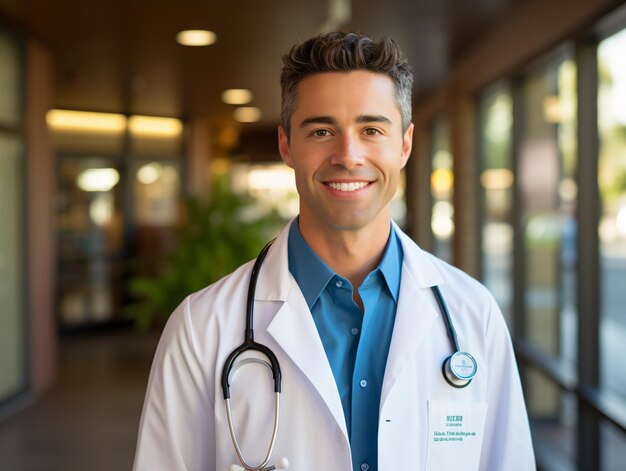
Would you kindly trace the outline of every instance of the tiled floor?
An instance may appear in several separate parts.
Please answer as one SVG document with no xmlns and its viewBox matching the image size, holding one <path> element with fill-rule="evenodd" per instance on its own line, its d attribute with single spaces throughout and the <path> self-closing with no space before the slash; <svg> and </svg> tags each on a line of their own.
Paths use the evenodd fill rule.
<svg viewBox="0 0 626 471">
<path fill-rule="evenodd" d="M 76 336 L 62 340 L 58 384 L 35 404 L 0 424 L 0 471 L 64 471 L 85 470 L 94 471 L 131 470 L 138 423 L 151 361 L 157 341 L 155 335 L 139 335 L 131 331 L 117 330 Z"/>
</svg>

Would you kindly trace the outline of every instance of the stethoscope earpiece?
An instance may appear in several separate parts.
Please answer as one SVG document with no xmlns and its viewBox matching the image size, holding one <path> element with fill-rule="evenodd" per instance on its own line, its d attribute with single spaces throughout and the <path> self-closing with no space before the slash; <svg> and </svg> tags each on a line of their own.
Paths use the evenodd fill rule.
<svg viewBox="0 0 626 471">
<path fill-rule="evenodd" d="M 445 380 L 452 386 L 458 388 L 463 388 L 470 384 L 477 371 L 477 364 L 473 356 L 466 352 L 461 351 L 457 351 L 446 359 L 442 365 L 442 369 Z"/>
</svg>

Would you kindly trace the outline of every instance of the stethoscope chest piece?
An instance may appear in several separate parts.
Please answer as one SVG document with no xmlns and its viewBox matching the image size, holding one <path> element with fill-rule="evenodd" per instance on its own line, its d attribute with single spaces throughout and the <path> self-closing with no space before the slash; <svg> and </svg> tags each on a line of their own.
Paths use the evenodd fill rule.
<svg viewBox="0 0 626 471">
<path fill-rule="evenodd" d="M 463 351 L 457 351 L 445 360 L 442 366 L 444 377 L 448 383 L 454 387 L 461 388 L 466 387 L 470 383 L 477 373 L 477 362 L 471 354 Z"/>
</svg>

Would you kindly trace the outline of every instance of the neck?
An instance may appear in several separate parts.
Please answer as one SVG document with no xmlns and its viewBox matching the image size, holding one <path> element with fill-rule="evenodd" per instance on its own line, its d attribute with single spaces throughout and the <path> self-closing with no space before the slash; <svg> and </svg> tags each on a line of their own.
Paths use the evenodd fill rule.
<svg viewBox="0 0 626 471">
<path fill-rule="evenodd" d="M 389 238 L 391 227 L 388 218 L 385 225 L 380 224 L 376 226 L 354 230 L 321 230 L 317 227 L 310 227 L 305 218 L 300 218 L 299 225 L 302 236 L 319 257 L 337 274 L 349 280 L 356 291 L 366 277 L 379 263 L 382 257 Z"/>
</svg>

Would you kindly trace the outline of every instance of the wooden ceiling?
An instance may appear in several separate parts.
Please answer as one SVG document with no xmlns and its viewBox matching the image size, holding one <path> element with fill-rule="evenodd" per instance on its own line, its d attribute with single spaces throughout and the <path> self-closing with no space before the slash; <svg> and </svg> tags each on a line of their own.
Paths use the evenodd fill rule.
<svg viewBox="0 0 626 471">
<path fill-rule="evenodd" d="M 408 56 L 415 74 L 414 96 L 418 97 L 426 93 L 445 77 L 452 62 L 472 41 L 516 0 L 292 0 L 0 0 L 0 22 L 35 35 L 48 45 L 55 59 L 56 75 L 55 108 L 180 117 L 202 116 L 209 119 L 214 133 L 233 126 L 253 132 L 275 127 L 278 121 L 280 94 L 278 81 L 282 55 L 296 42 L 318 33 L 332 17 L 333 7 L 349 8 L 349 19 L 336 26 L 342 29 L 395 37 Z M 220 94 L 225 88 L 249 88 L 255 96 L 251 105 L 261 108 L 263 119 L 257 124 L 236 125 L 232 118 L 233 106 L 221 103 Z M 175 34 L 182 29 L 208 29 L 217 33 L 217 42 L 213 46 L 194 48 L 177 45 Z"/>
</svg>

